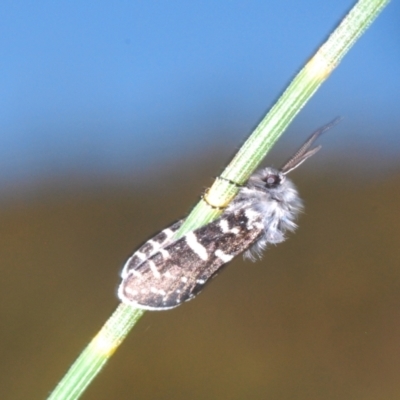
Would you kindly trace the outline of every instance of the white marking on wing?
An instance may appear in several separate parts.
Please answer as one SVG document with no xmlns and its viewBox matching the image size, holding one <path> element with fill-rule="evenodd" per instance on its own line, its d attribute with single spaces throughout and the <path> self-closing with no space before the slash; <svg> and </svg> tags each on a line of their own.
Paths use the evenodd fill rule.
<svg viewBox="0 0 400 400">
<path fill-rule="evenodd" d="M 170 258 L 170 256 L 169 252 L 162 248 L 160 248 L 159 251 L 162 255 L 165 261 L 166 260 Z"/>
<path fill-rule="evenodd" d="M 161 245 L 161 244 L 151 239 L 146 243 L 149 243 L 153 248 L 150 254 L 152 254 L 156 251 L 158 250 Z"/>
<path fill-rule="evenodd" d="M 155 264 L 151 259 L 150 261 L 149 259 L 148 264 L 155 278 L 160 278 L 161 276 L 161 275 L 157 268 Z"/>
<path fill-rule="evenodd" d="M 136 277 L 142 279 L 142 274 L 139 272 L 135 270 L 133 270 L 129 272 L 131 273 Z"/>
<path fill-rule="evenodd" d="M 163 233 L 168 237 L 166 238 L 170 238 L 174 233 L 175 232 L 170 229 L 170 228 L 167 228 L 163 230 Z"/>
<path fill-rule="evenodd" d="M 232 228 L 231 228 L 230 232 L 234 234 L 238 234 L 240 233 L 240 229 L 236 227 Z"/>
<path fill-rule="evenodd" d="M 184 237 L 186 238 L 186 242 L 191 249 L 204 261 L 208 260 L 208 254 L 206 248 L 198 242 L 196 235 L 192 232 L 190 232 Z"/>
<path fill-rule="evenodd" d="M 216 256 L 225 263 L 226 263 L 232 260 L 233 258 L 233 256 L 225 253 L 221 250 L 216 250 L 215 253 Z"/>
<path fill-rule="evenodd" d="M 169 272 L 171 271 L 166 271 L 164 274 L 165 277 L 171 279 L 175 277 Z"/>
<path fill-rule="evenodd" d="M 133 256 L 137 256 L 139 259 L 143 260 L 143 261 L 147 259 L 146 255 L 143 253 L 139 251 L 135 251 L 137 252 L 133 254 L 135 255 Z"/>
<path fill-rule="evenodd" d="M 225 233 L 229 232 L 229 225 L 227 220 L 223 219 L 221 219 L 219 223 L 219 225 L 221 229 L 222 232 Z"/>
<path fill-rule="evenodd" d="M 219 223 L 219 225 L 221 229 L 222 233 L 229 233 L 238 234 L 240 231 L 237 227 L 229 228 L 229 224 L 227 220 L 223 219 L 221 219 Z"/>
<path fill-rule="evenodd" d="M 245 212 L 245 216 L 248 218 L 249 222 L 252 222 L 258 218 L 259 218 L 259 213 L 251 209 L 247 209 Z"/>
</svg>

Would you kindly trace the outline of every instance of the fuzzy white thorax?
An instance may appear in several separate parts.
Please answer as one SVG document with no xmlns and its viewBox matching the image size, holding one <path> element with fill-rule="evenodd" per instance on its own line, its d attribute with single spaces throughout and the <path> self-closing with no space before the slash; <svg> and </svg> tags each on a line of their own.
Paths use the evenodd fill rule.
<svg viewBox="0 0 400 400">
<path fill-rule="evenodd" d="M 253 260 L 261 256 L 262 252 L 266 247 L 268 243 L 276 244 L 285 240 L 285 235 L 286 231 L 294 231 L 297 226 L 295 222 L 299 213 L 302 209 L 302 202 L 294 185 L 286 175 L 274 168 L 269 167 L 261 170 L 252 175 L 246 185 L 239 192 L 237 196 L 231 204 L 227 207 L 226 213 L 230 213 L 239 208 L 245 207 L 249 211 L 245 214 L 261 217 L 263 228 L 263 235 L 244 253 L 244 257 Z"/>
</svg>

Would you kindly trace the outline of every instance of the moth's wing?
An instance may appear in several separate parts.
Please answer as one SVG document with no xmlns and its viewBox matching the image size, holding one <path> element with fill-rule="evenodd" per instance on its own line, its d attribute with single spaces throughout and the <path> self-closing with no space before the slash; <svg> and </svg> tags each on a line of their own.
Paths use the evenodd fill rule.
<svg viewBox="0 0 400 400">
<path fill-rule="evenodd" d="M 121 301 L 139 308 L 154 310 L 160 310 L 172 308 L 192 298 L 201 291 L 205 284 L 228 262 L 234 257 L 244 251 L 263 234 L 263 226 L 260 218 L 256 215 L 252 215 L 251 222 L 247 210 L 238 210 L 228 214 L 224 214 L 218 219 L 188 234 L 151 255 L 148 260 L 144 261 L 136 268 L 130 270 L 124 278 L 119 288 L 118 293 Z"/>
<path fill-rule="evenodd" d="M 156 235 L 147 241 L 138 249 L 135 252 L 126 262 L 121 272 L 121 277 L 124 278 L 128 275 L 130 271 L 137 268 L 145 261 L 150 257 L 161 249 L 170 244 L 173 236 L 179 229 L 183 223 L 185 219 L 181 219 L 170 226 L 161 231 Z"/>
</svg>

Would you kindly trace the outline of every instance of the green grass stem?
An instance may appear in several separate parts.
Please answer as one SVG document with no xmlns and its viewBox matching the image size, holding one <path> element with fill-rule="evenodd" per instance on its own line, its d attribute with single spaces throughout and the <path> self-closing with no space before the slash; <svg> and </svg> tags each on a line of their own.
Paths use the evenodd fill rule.
<svg viewBox="0 0 400 400">
<path fill-rule="evenodd" d="M 89 344 L 83 351 L 73 364 L 48 398 L 50 400 L 67 400 L 78 399 L 90 383 L 99 372 L 121 343 L 132 328 L 144 313 L 144 311 L 136 309 L 121 303 Z"/>
</svg>

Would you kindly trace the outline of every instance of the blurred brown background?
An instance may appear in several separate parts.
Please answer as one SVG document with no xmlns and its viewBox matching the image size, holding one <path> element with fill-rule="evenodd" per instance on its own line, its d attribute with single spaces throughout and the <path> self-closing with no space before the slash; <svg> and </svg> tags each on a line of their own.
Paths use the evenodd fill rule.
<svg viewBox="0 0 400 400">
<path fill-rule="evenodd" d="M 400 276 L 399 175 L 394 173 L 378 177 L 359 179 L 342 168 L 334 170 L 312 167 L 321 164 L 311 159 L 306 166 L 292 174 L 307 207 L 299 222 L 300 228 L 287 242 L 267 250 L 262 261 L 254 263 L 235 260 L 197 299 L 171 311 L 146 313 L 100 375 L 84 395 L 83 399 L 295 399 L 398 399 L 400 392 L 398 374 L 400 367 Z M 1 330 L 0 399 L 44 399 L 80 352 L 118 305 L 115 295 L 119 270 L 132 250 L 146 238 L 189 210 L 218 167 L 211 161 L 184 165 L 155 175 L 144 185 L 121 185 L 114 182 L 84 187 L 73 180 L 56 185 L 52 182 L 43 183 L 36 191 L 4 200 L 1 209 Z"/>
</svg>

